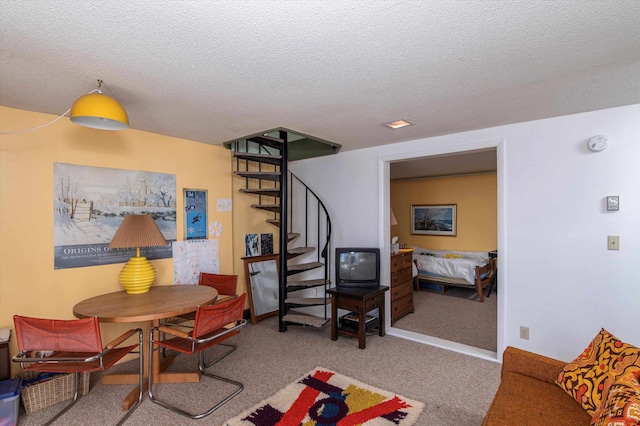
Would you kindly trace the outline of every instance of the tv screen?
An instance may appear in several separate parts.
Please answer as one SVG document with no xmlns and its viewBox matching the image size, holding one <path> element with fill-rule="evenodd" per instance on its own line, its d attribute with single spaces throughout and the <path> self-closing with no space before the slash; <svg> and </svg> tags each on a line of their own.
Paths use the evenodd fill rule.
<svg viewBox="0 0 640 426">
<path fill-rule="evenodd" d="M 378 248 L 336 248 L 336 285 L 339 287 L 353 287 L 374 288 L 379 286 L 380 262 L 380 253 Z"/>
</svg>

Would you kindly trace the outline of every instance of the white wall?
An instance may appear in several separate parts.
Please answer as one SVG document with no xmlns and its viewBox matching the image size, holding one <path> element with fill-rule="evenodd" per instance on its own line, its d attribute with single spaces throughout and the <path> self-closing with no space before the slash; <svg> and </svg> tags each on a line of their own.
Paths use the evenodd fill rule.
<svg viewBox="0 0 640 426">
<path fill-rule="evenodd" d="M 334 232 L 333 247 L 345 245 L 371 245 L 380 247 L 388 254 L 388 167 L 389 161 L 492 146 L 498 147 L 498 175 L 499 307 L 498 352 L 511 345 L 567 361 L 578 355 L 602 326 L 624 341 L 640 346 L 639 320 L 640 304 L 640 170 L 640 104 L 629 106 L 517 124 L 348 152 L 292 163 L 291 169 L 320 196 L 330 212 Z M 609 138 L 609 149 L 599 153 L 590 152 L 585 146 L 588 138 L 601 134 Z M 607 195 L 620 195 L 620 212 L 607 212 L 604 200 Z M 620 251 L 607 251 L 607 235 L 620 235 Z M 521 325 L 530 327 L 530 340 L 521 340 L 518 333 Z M 387 264 L 381 273 L 389 275 Z"/>
</svg>

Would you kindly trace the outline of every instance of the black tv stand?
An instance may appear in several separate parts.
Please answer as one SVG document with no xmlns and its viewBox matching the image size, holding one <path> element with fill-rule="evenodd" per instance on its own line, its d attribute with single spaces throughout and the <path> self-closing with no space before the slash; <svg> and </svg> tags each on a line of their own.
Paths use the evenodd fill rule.
<svg viewBox="0 0 640 426">
<path fill-rule="evenodd" d="M 366 345 L 366 314 L 370 311 L 377 308 L 379 311 L 379 328 L 378 332 L 379 336 L 385 336 L 385 300 L 384 293 L 390 289 L 386 286 L 379 286 L 375 288 L 351 288 L 333 287 L 327 290 L 327 294 L 331 294 L 332 300 L 331 333 L 331 339 L 335 341 L 339 335 L 359 338 L 359 349 L 365 349 Z M 352 311 L 358 315 L 358 328 L 357 332 L 347 328 L 338 328 L 338 308 Z"/>
</svg>

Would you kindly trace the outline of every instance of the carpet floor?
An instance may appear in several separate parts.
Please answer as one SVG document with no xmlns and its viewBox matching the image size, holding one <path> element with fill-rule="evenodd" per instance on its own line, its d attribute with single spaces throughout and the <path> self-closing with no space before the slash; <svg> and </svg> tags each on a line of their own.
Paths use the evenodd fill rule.
<svg viewBox="0 0 640 426">
<path fill-rule="evenodd" d="M 319 365 L 370 385 L 424 403 L 424 409 L 418 418 L 417 425 L 441 426 L 480 425 L 498 387 L 500 378 L 500 364 L 390 336 L 368 336 L 366 350 L 359 349 L 357 339 L 341 337 L 336 341 L 331 341 L 329 327 L 315 328 L 290 327 L 286 333 L 278 332 L 277 317 L 271 317 L 255 325 L 249 324 L 232 340 L 238 344 L 238 350 L 212 368 L 212 372 L 244 383 L 245 391 L 203 420 L 191 420 L 154 404 L 146 398 L 125 424 L 133 426 L 205 424 L 219 425 L 274 394 L 307 372 Z M 132 389 L 132 385 L 103 385 L 100 381 L 101 375 L 94 373 L 91 377 L 91 391 L 55 424 L 62 425 L 96 425 L 115 424 L 122 415 L 121 403 L 125 395 Z M 154 393 L 195 411 L 203 411 L 217 402 L 228 388 L 219 382 L 203 377 L 199 383 L 154 385 Z M 65 403 L 25 415 L 21 414 L 18 425 L 40 425 L 55 414 Z M 176 358 L 169 371 L 196 370 L 196 357 L 181 356 Z M 135 371 L 137 360 L 114 366 L 115 371 Z"/>
<path fill-rule="evenodd" d="M 497 295 L 493 293 L 481 303 L 477 301 L 477 293 L 473 290 L 461 288 L 452 288 L 444 294 L 425 290 L 413 292 L 414 306 L 414 312 L 396 321 L 394 327 L 405 330 L 464 344 L 494 352 L 497 352 Z"/>
</svg>

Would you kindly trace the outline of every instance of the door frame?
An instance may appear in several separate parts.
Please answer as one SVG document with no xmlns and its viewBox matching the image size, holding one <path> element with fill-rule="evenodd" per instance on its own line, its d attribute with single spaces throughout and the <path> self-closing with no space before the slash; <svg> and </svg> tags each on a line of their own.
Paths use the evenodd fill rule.
<svg viewBox="0 0 640 426">
<path fill-rule="evenodd" d="M 387 334 L 421 343 L 446 349 L 476 357 L 493 361 L 500 362 L 505 348 L 506 316 L 507 308 L 506 304 L 508 263 L 508 254 L 506 240 L 506 200 L 505 193 L 506 171 L 505 167 L 506 139 L 498 138 L 457 145 L 428 147 L 416 151 L 380 155 L 378 159 L 379 163 L 378 172 L 380 193 L 379 198 L 379 230 L 381 254 L 385 259 L 390 259 L 390 163 L 446 154 L 462 153 L 495 147 L 497 159 L 497 228 L 498 234 L 497 238 L 501 264 L 498 270 L 498 279 L 501 291 L 497 293 L 498 300 L 497 315 L 497 352 L 490 351 L 434 337 L 395 328 L 390 326 L 390 314 L 385 319 Z M 381 262 L 381 273 L 384 278 L 390 276 L 390 262 Z M 386 310 L 390 313 L 390 296 L 388 291 L 386 296 Z"/>
</svg>

